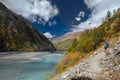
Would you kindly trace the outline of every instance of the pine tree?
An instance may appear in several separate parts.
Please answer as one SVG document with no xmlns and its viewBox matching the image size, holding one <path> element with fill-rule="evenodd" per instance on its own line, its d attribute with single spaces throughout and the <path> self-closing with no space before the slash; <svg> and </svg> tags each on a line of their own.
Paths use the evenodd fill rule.
<svg viewBox="0 0 120 80">
<path fill-rule="evenodd" d="M 111 12 L 108 10 L 106 18 L 107 19 L 111 18 Z"/>
</svg>

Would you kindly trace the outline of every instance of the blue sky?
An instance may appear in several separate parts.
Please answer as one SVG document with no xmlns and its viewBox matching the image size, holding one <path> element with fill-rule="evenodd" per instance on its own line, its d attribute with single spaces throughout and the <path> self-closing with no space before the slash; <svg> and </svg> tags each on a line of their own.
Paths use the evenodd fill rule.
<svg viewBox="0 0 120 80">
<path fill-rule="evenodd" d="M 110 0 L 1 0 L 0 2 L 1 2 L 4 4 L 11 10 L 17 14 L 21 15 L 29 21 L 38 31 L 42 33 L 47 37 L 50 39 L 53 38 L 57 37 L 71 33 L 83 31 L 84 29 L 88 29 L 99 26 L 101 24 L 105 17 L 108 10 L 110 10 L 112 13 L 114 9 L 120 8 L 120 4 L 119 6 L 120 0 L 114 0 L 116 1 Z"/>
<path fill-rule="evenodd" d="M 84 0 L 75 0 L 77 1 L 70 0 L 68 5 L 68 1 L 66 0 L 52 0 L 52 3 L 57 5 L 58 11 L 59 9 L 59 14 L 53 18 L 48 21 L 52 22 L 54 21 L 57 23 L 52 25 L 53 26 L 49 25 L 49 22 L 44 25 L 42 24 L 40 24 L 36 22 L 32 23 L 32 25 L 36 27 L 40 32 L 44 33 L 48 32 L 52 34 L 53 36 L 54 34 L 54 37 L 60 36 L 72 31 L 72 30 L 70 29 L 74 27 L 71 25 L 76 24 L 80 24 L 80 22 L 83 21 L 85 21 L 88 17 L 90 13 L 90 11 L 91 10 L 87 9 L 87 7 L 83 1 Z M 81 20 L 81 21 L 78 21 L 74 18 L 77 17 L 81 10 L 82 11 L 87 14 L 85 15 L 87 16 L 84 16 Z"/>
</svg>

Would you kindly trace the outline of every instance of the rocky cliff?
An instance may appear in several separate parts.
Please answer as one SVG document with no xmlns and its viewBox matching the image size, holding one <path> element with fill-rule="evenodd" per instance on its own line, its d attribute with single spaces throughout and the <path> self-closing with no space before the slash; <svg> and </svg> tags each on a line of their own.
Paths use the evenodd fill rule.
<svg viewBox="0 0 120 80">
<path fill-rule="evenodd" d="M 119 80 L 120 78 L 119 74 L 120 76 L 120 37 L 117 43 L 116 41 L 116 44 L 113 44 L 115 45 L 109 48 L 105 51 L 104 49 L 100 49 L 94 52 L 94 54 L 92 55 L 87 59 L 77 65 L 71 67 L 66 71 L 62 74 L 57 76 L 55 79 L 56 80 Z"/>
<path fill-rule="evenodd" d="M 1 3 L 0 4 L 0 51 L 52 51 L 56 50 L 54 46 L 52 44 L 47 38 L 40 33 L 21 16 L 19 15 L 17 15 L 8 9 Z"/>
</svg>

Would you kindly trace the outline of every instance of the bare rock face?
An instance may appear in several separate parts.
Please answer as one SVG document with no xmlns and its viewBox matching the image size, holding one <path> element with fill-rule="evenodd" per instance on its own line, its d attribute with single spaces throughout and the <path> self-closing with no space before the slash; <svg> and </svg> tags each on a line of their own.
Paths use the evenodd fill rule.
<svg viewBox="0 0 120 80">
<path fill-rule="evenodd" d="M 77 65 L 71 67 L 66 71 L 62 74 L 57 76 L 55 79 L 56 80 L 119 80 L 120 78 L 119 74 L 120 76 L 120 40 L 118 40 L 118 42 L 112 47 L 107 49 L 106 51 L 102 49 L 97 50 L 96 52 L 87 59 L 81 63 L 80 63 Z"/>
<path fill-rule="evenodd" d="M 1 3 L 0 4 L 0 51 L 52 51 L 56 50 L 52 43 L 43 35 L 40 33 L 33 27 L 21 16 L 14 13 L 8 9 Z"/>
</svg>

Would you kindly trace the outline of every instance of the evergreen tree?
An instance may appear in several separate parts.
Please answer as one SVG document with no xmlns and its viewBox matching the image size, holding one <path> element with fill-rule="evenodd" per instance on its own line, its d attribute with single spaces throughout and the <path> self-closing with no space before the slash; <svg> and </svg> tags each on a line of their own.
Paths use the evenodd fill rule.
<svg viewBox="0 0 120 80">
<path fill-rule="evenodd" d="M 107 19 L 111 18 L 111 12 L 108 10 L 106 18 Z"/>
</svg>

